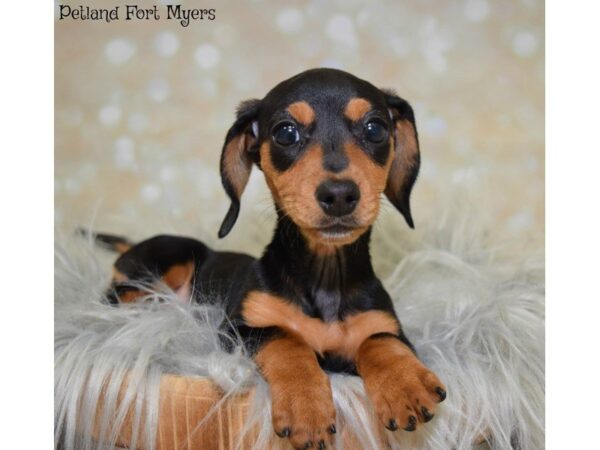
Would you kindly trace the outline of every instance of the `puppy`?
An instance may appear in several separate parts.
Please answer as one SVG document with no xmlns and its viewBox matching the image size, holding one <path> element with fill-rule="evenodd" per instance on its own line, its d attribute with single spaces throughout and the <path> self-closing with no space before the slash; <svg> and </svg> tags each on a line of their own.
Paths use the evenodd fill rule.
<svg viewBox="0 0 600 450">
<path fill-rule="evenodd" d="M 409 432 L 432 419 L 438 403 L 446 398 L 446 387 L 417 357 L 396 316 L 390 297 L 373 271 L 369 250 L 370 233 L 379 211 L 383 193 L 413 228 L 409 198 L 421 164 L 414 112 L 405 100 L 341 70 L 313 69 L 299 74 L 275 86 L 263 99 L 243 102 L 225 139 L 220 166 L 223 185 L 232 203 L 219 230 L 219 238 L 228 235 L 240 212 L 240 200 L 253 166 L 262 171 L 272 195 L 278 219 L 272 240 L 259 259 L 236 253 L 214 251 L 195 239 L 173 236 L 158 236 L 135 245 L 115 236 L 97 235 L 98 240 L 122 253 L 115 263 L 114 278 L 107 296 L 115 303 L 134 301 L 145 294 L 131 283 L 161 279 L 184 299 L 221 298 L 230 321 L 230 332 L 240 335 L 271 390 L 273 427 L 278 436 L 289 439 L 295 449 L 326 448 L 334 442 L 336 416 L 329 379 L 324 371 L 344 372 L 361 376 L 381 424 L 393 431 L 401 428 Z"/>
</svg>

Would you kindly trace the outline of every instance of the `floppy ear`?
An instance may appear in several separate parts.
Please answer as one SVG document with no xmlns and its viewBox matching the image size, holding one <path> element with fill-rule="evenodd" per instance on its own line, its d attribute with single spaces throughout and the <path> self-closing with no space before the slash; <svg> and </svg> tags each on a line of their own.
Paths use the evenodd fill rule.
<svg viewBox="0 0 600 450">
<path fill-rule="evenodd" d="M 394 158 L 391 166 L 385 191 L 386 196 L 404 217 L 409 227 L 414 228 L 410 207 L 410 195 L 418 174 L 420 165 L 420 153 L 416 126 L 413 109 L 405 100 L 388 91 L 384 92 L 394 127 Z"/>
<path fill-rule="evenodd" d="M 247 100 L 240 105 L 237 112 L 236 120 L 227 133 L 221 155 L 220 166 L 221 177 L 223 186 L 231 201 L 231 205 L 222 223 L 218 233 L 219 238 L 225 237 L 231 230 L 237 219 L 240 208 L 240 199 L 249 177 L 253 161 L 250 152 L 253 146 L 257 141 L 258 134 L 257 119 L 261 100 Z"/>
</svg>

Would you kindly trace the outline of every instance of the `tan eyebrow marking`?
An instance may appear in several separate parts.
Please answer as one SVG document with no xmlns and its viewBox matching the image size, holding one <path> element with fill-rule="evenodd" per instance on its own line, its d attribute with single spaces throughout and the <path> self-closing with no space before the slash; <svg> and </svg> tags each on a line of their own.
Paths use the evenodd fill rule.
<svg viewBox="0 0 600 450">
<path fill-rule="evenodd" d="M 350 100 L 346 106 L 344 113 L 347 118 L 354 122 L 355 122 L 362 118 L 366 113 L 372 109 L 372 106 L 370 102 L 363 98 L 354 98 Z"/>
<path fill-rule="evenodd" d="M 315 117 L 315 113 L 312 107 L 305 101 L 299 101 L 289 105 L 287 110 L 294 119 L 305 126 L 310 125 L 314 121 Z"/>
</svg>

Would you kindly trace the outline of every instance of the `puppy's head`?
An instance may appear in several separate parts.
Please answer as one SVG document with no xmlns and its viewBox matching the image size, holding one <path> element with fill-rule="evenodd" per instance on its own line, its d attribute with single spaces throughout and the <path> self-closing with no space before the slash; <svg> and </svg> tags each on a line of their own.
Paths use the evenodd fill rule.
<svg viewBox="0 0 600 450">
<path fill-rule="evenodd" d="M 310 243 L 338 246 L 353 242 L 372 225 L 379 211 L 381 193 L 385 194 L 404 217 L 409 226 L 413 227 L 409 199 L 420 165 L 419 146 L 413 110 L 407 102 L 388 91 L 384 91 L 348 73 L 331 69 L 315 69 L 304 72 L 277 85 L 263 99 L 243 102 L 238 111 L 237 119 L 227 134 L 221 158 L 221 174 L 224 187 L 232 203 L 219 232 L 220 238 L 229 233 L 238 216 L 241 196 L 254 163 L 262 170 L 278 209 L 295 223 Z"/>
</svg>

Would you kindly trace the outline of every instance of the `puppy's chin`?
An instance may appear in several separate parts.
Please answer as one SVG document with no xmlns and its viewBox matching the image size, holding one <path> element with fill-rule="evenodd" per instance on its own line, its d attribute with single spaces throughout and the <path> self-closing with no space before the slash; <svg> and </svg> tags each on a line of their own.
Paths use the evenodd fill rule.
<svg viewBox="0 0 600 450">
<path fill-rule="evenodd" d="M 372 223 L 371 219 L 366 223 L 354 216 L 343 218 L 334 218 L 312 211 L 305 210 L 301 213 L 295 209 L 291 208 L 286 210 L 282 208 L 286 213 L 287 217 L 296 225 L 305 239 L 311 251 L 318 254 L 326 254 L 335 253 L 336 249 L 353 243 L 363 234 L 368 230 Z"/>
<path fill-rule="evenodd" d="M 328 228 L 301 228 L 302 233 L 306 239 L 309 247 L 315 253 L 324 255 L 334 253 L 336 249 L 354 243 L 369 227 L 330 227 Z"/>
</svg>

